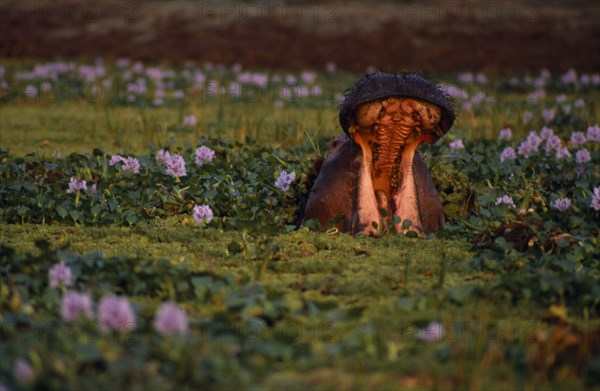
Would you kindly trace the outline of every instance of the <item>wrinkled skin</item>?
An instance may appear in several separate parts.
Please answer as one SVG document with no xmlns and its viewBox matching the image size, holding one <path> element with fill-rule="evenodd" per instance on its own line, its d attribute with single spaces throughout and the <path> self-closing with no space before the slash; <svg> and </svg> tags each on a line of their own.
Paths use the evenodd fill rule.
<svg viewBox="0 0 600 391">
<path fill-rule="evenodd" d="M 305 209 L 304 220 L 316 219 L 324 226 L 336 225 L 341 231 L 371 235 L 381 234 L 391 227 L 400 232 L 414 231 L 421 235 L 425 232 L 434 232 L 443 228 L 444 220 L 441 202 L 425 165 L 417 150 L 418 146 L 424 142 L 433 143 L 449 130 L 454 121 L 454 111 L 451 101 L 439 88 L 418 75 L 409 73 L 399 74 L 377 73 L 363 77 L 345 96 L 340 109 L 340 122 L 345 134 L 335 140 L 312 189 Z"/>
<path fill-rule="evenodd" d="M 361 232 L 365 227 L 353 226 L 354 215 L 357 205 L 357 181 L 362 161 L 362 149 L 346 135 L 341 135 L 333 142 L 327 158 L 323 164 L 312 189 L 305 211 L 304 220 L 317 219 L 323 227 L 330 226 L 332 222 L 336 222 L 335 226 L 342 232 Z M 418 152 L 416 152 L 413 161 L 413 169 L 415 186 L 417 193 L 417 199 L 418 211 L 423 229 L 428 232 L 434 232 L 442 229 L 444 224 L 443 208 L 436 189 L 425 164 Z M 377 210 L 377 204 L 371 204 L 366 207 Z"/>
</svg>

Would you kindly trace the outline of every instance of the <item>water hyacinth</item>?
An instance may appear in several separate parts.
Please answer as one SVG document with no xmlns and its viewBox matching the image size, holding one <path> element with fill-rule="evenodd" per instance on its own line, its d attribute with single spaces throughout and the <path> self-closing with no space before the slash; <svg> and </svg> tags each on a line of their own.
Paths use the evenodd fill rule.
<svg viewBox="0 0 600 391">
<path fill-rule="evenodd" d="M 209 205 L 196 205 L 193 209 L 193 217 L 195 221 L 199 224 L 208 223 L 213 219 L 214 215 L 212 210 Z"/>
<path fill-rule="evenodd" d="M 79 180 L 75 177 L 70 177 L 69 187 L 67 191 L 69 193 L 74 193 L 78 191 L 82 191 L 87 189 L 87 185 L 86 180 Z"/>
<path fill-rule="evenodd" d="M 74 322 L 80 319 L 89 319 L 93 318 L 92 306 L 93 306 L 92 300 L 89 294 L 70 291 L 63 296 L 61 303 L 61 315 L 63 319 L 68 322 Z"/>
<path fill-rule="evenodd" d="M 517 157 L 516 156 L 514 149 L 511 147 L 507 147 L 501 152 L 500 157 L 501 162 L 503 162 L 506 160 L 513 160 Z"/>
<path fill-rule="evenodd" d="M 197 122 L 197 120 L 195 116 L 193 115 L 188 115 L 184 117 L 183 123 L 185 126 L 194 127 L 196 126 Z"/>
<path fill-rule="evenodd" d="M 171 156 L 169 151 L 162 149 L 156 153 L 155 157 L 157 164 L 161 165 L 166 164 L 170 160 Z"/>
<path fill-rule="evenodd" d="M 418 340 L 428 343 L 432 343 L 440 341 L 443 337 L 444 332 L 443 325 L 437 322 L 431 322 L 425 328 L 418 331 L 416 335 Z"/>
<path fill-rule="evenodd" d="M 512 207 L 515 208 L 515 205 L 513 200 L 512 197 L 508 196 L 509 195 L 505 195 L 501 197 L 496 198 L 495 205 L 507 205 Z"/>
<path fill-rule="evenodd" d="M 546 155 L 548 155 L 552 152 L 554 151 L 555 153 L 563 146 L 559 137 L 555 135 L 552 135 L 546 139 L 545 150 L 546 148 Z"/>
<path fill-rule="evenodd" d="M 35 374 L 33 369 L 27 361 L 23 359 L 17 359 L 14 363 L 13 368 L 13 372 L 16 379 L 20 382 L 24 384 L 30 384 L 35 378 Z"/>
<path fill-rule="evenodd" d="M 187 175 L 186 169 L 185 162 L 182 156 L 178 154 L 172 154 L 166 163 L 167 165 L 166 173 L 171 176 L 177 178 Z"/>
<path fill-rule="evenodd" d="M 118 163 L 122 163 L 126 160 L 123 156 L 119 155 L 113 155 L 110 160 L 109 163 L 110 166 L 113 166 Z"/>
<path fill-rule="evenodd" d="M 600 127 L 597 123 L 596 125 L 588 127 L 587 130 L 587 140 L 589 141 L 596 142 L 600 142 Z"/>
<path fill-rule="evenodd" d="M 277 180 L 276 181 L 275 186 L 285 192 L 288 191 L 290 184 L 294 181 L 295 177 L 295 172 L 288 173 L 284 170 L 282 170 Z"/>
<path fill-rule="evenodd" d="M 591 200 L 590 207 L 597 211 L 600 211 L 600 186 L 593 188 L 592 200 L 591 198 Z"/>
<path fill-rule="evenodd" d="M 581 165 L 591 161 L 591 158 L 590 153 L 587 149 L 584 149 L 577 151 L 575 155 L 575 160 L 577 164 Z"/>
<path fill-rule="evenodd" d="M 571 135 L 570 141 L 574 148 L 577 148 L 585 144 L 586 140 L 586 139 L 585 135 L 581 132 L 573 132 Z"/>
<path fill-rule="evenodd" d="M 464 149 L 464 146 L 461 138 L 450 143 L 449 145 L 452 151 L 456 151 L 462 149 Z"/>
<path fill-rule="evenodd" d="M 540 132 L 540 137 L 542 140 L 546 140 L 552 136 L 554 136 L 554 132 L 553 129 L 547 127 L 543 127 Z"/>
<path fill-rule="evenodd" d="M 542 119 L 543 119 L 545 123 L 551 123 L 555 116 L 555 111 L 552 109 L 547 109 L 542 112 Z"/>
<path fill-rule="evenodd" d="M 505 129 L 501 129 L 499 133 L 498 140 L 511 140 L 512 136 L 512 130 L 509 128 L 503 128 Z"/>
<path fill-rule="evenodd" d="M 570 199 L 565 197 L 566 198 L 558 198 L 553 202 L 552 207 L 560 211 L 560 212 L 564 212 L 569 209 L 571 205 L 571 201 Z"/>
<path fill-rule="evenodd" d="M 523 114 L 523 122 L 524 124 L 528 124 L 533 118 L 533 114 L 531 112 L 527 111 L 526 110 Z"/>
<path fill-rule="evenodd" d="M 571 156 L 571 154 L 566 147 L 561 147 L 556 150 L 556 155 L 555 155 L 557 160 L 560 160 L 564 158 L 570 158 Z"/>
<path fill-rule="evenodd" d="M 195 162 L 198 166 L 202 167 L 205 163 L 211 162 L 215 156 L 215 152 L 211 149 L 205 146 L 201 146 L 195 150 Z"/>
<path fill-rule="evenodd" d="M 52 266 L 48 271 L 49 283 L 51 288 L 57 288 L 63 286 L 67 286 L 71 285 L 72 281 L 72 273 L 70 267 L 62 263 L 59 263 Z"/>
<path fill-rule="evenodd" d="M 519 155 L 522 155 L 527 158 L 531 156 L 532 154 L 537 152 L 540 144 L 542 140 L 537 134 L 537 133 L 532 131 L 528 136 L 528 138 L 520 144 L 517 151 Z"/>
<path fill-rule="evenodd" d="M 173 303 L 164 303 L 157 309 L 153 325 L 155 330 L 163 336 L 178 334 L 182 335 L 187 333 L 189 327 L 186 313 Z"/>
<path fill-rule="evenodd" d="M 136 174 L 139 173 L 140 168 L 140 164 L 137 158 L 131 157 L 127 157 L 129 158 L 125 159 L 124 163 L 122 166 L 122 171 L 130 171 Z"/>
<path fill-rule="evenodd" d="M 131 305 L 127 298 L 114 295 L 110 295 L 102 298 L 98 306 L 98 319 L 100 328 L 103 332 L 116 331 L 116 332 L 136 329 L 135 316 Z"/>
</svg>

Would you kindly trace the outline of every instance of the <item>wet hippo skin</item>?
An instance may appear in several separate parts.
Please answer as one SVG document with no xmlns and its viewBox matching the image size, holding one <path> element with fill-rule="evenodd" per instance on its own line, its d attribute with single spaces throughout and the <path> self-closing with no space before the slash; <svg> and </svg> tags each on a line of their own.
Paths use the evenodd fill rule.
<svg viewBox="0 0 600 391">
<path fill-rule="evenodd" d="M 450 100 L 436 86 L 417 75 L 411 74 L 387 74 L 377 73 L 361 79 L 346 95 L 340 111 L 340 122 L 345 133 L 335 140 L 313 186 L 305 209 L 304 220 L 316 219 L 325 227 L 334 225 L 343 232 L 362 233 L 368 235 L 378 235 L 393 226 L 397 231 L 407 232 L 401 221 L 410 220 L 410 229 L 419 233 L 439 231 L 444 226 L 443 208 L 426 166 L 416 149 L 423 142 L 433 143 L 448 131 L 454 120 L 454 111 Z"/>
</svg>

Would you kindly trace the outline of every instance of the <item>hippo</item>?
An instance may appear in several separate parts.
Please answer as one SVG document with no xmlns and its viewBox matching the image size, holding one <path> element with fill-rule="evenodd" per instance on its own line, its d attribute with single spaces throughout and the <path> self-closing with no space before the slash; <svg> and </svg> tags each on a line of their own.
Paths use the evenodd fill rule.
<svg viewBox="0 0 600 391">
<path fill-rule="evenodd" d="M 441 230 L 445 224 L 442 204 L 427 168 L 417 149 L 423 142 L 434 143 L 452 127 L 455 117 L 453 102 L 439 87 L 415 73 L 387 73 L 377 72 L 365 76 L 346 92 L 340 106 L 339 121 L 344 133 L 334 140 L 327 156 L 320 168 L 306 203 L 303 222 L 316 218 L 323 227 L 334 226 L 343 232 L 368 235 L 380 235 L 393 226 L 396 231 L 406 233 L 410 230 L 420 235 Z"/>
</svg>

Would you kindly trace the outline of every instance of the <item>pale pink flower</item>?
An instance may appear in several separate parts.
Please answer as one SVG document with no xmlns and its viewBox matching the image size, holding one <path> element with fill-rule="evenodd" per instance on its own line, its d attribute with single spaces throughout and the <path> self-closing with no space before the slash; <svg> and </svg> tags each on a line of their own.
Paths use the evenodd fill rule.
<svg viewBox="0 0 600 391">
<path fill-rule="evenodd" d="M 173 154 L 167 162 L 167 166 L 166 173 L 171 176 L 177 178 L 187 175 L 186 169 L 185 162 L 182 156 L 177 154 Z"/>
<path fill-rule="evenodd" d="M 464 149 L 464 146 L 461 138 L 450 143 L 449 145 L 452 151 L 461 150 L 459 149 Z"/>
<path fill-rule="evenodd" d="M 103 332 L 116 331 L 118 332 L 131 330 L 136 327 L 135 320 L 135 316 L 131 305 L 127 298 L 114 295 L 110 295 L 102 298 L 98 306 L 98 319 L 100 327 Z"/>
<path fill-rule="evenodd" d="M 570 139 L 571 143 L 574 148 L 577 148 L 581 146 L 586 143 L 586 138 L 584 134 L 581 132 L 573 132 Z"/>
<path fill-rule="evenodd" d="M 430 322 L 426 328 L 422 329 L 417 332 L 417 338 L 423 342 L 432 343 L 440 341 L 444 335 L 444 329 L 443 325 L 437 322 Z"/>
<path fill-rule="evenodd" d="M 571 201 L 570 199 L 565 197 L 566 198 L 558 198 L 554 201 L 552 205 L 553 207 L 561 212 L 566 212 L 564 211 L 568 210 L 571 205 Z"/>
<path fill-rule="evenodd" d="M 189 328 L 187 316 L 185 312 L 177 307 L 177 305 L 173 303 L 164 303 L 157 309 L 153 325 L 155 330 L 164 336 L 179 334 L 183 335 L 187 333 Z"/>
<path fill-rule="evenodd" d="M 193 209 L 193 217 L 195 221 L 199 224 L 208 223 L 213 219 L 214 215 L 212 210 L 209 205 L 196 205 Z"/>
<path fill-rule="evenodd" d="M 215 156 L 215 152 L 211 149 L 205 146 L 201 146 L 195 150 L 195 162 L 198 166 L 202 166 L 207 163 L 211 162 L 214 158 Z"/>
<path fill-rule="evenodd" d="M 55 288 L 62 286 L 67 286 L 71 285 L 72 281 L 72 273 L 70 267 L 62 263 L 58 263 L 50 267 L 48 271 L 49 281 L 50 287 Z"/>
<path fill-rule="evenodd" d="M 63 319 L 68 322 L 74 322 L 81 318 L 89 319 L 93 318 L 92 305 L 92 300 L 89 294 L 70 291 L 63 296 L 61 304 L 61 315 Z"/>
<path fill-rule="evenodd" d="M 510 140 L 512 137 L 512 130 L 509 128 L 503 128 L 505 129 L 501 129 L 499 133 L 498 140 Z"/>
</svg>

